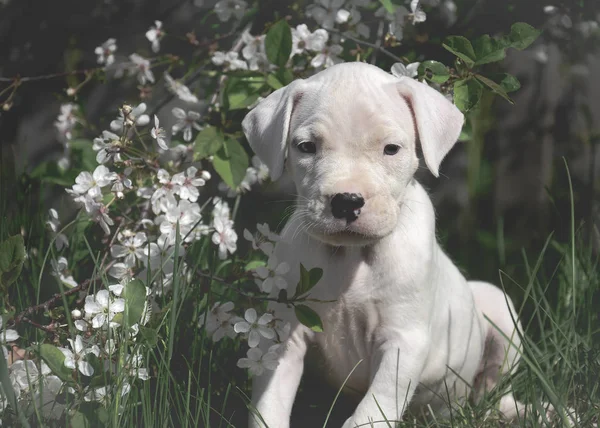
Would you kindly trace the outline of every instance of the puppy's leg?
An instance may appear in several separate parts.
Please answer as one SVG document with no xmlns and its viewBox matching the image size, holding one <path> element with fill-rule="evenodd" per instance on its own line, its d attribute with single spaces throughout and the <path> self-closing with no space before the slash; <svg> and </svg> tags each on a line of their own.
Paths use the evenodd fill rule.
<svg viewBox="0 0 600 428">
<path fill-rule="evenodd" d="M 429 339 L 426 331 L 400 332 L 395 340 L 390 340 L 384 343 L 374 350 L 374 354 L 371 360 L 371 383 L 364 397 L 357 407 L 353 415 L 344 423 L 343 428 L 367 427 L 378 428 L 388 427 L 396 421 L 400 421 L 418 385 L 428 351 Z"/>
<path fill-rule="evenodd" d="M 274 371 L 267 370 L 260 376 L 254 377 L 252 388 L 252 403 L 255 408 L 250 411 L 249 422 L 249 428 L 288 428 L 290 424 L 290 418 L 294 400 L 299 385 L 303 370 L 307 344 L 301 327 L 297 327 L 284 343 L 285 348 L 278 360 L 279 364 Z"/>
<path fill-rule="evenodd" d="M 518 351 L 521 346 L 520 338 L 516 329 L 521 330 L 521 326 L 517 319 L 517 314 L 509 297 L 499 288 L 489 283 L 471 281 L 469 284 L 473 293 L 476 307 L 480 314 L 485 331 L 486 340 L 484 354 L 474 382 L 473 398 L 477 401 L 481 400 L 486 393 L 495 387 L 503 376 L 515 372 L 520 356 Z M 512 420 L 523 415 L 525 408 L 523 404 L 516 401 L 512 393 L 508 392 L 500 399 L 499 410 L 507 420 Z M 513 318 L 517 321 L 516 327 Z"/>
</svg>

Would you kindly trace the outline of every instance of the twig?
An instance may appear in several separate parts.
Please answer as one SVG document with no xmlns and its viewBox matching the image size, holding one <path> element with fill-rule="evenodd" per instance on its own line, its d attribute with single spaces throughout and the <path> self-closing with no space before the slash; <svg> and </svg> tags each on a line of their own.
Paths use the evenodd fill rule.
<svg viewBox="0 0 600 428">
<path fill-rule="evenodd" d="M 55 334 L 56 330 L 52 323 L 49 325 L 43 325 L 36 322 L 32 320 L 25 316 L 21 317 L 21 321 L 29 324 L 34 327 L 43 331 L 50 334 Z"/>
<path fill-rule="evenodd" d="M 249 298 L 258 300 L 279 302 L 279 299 L 275 298 L 259 296 L 245 292 L 227 280 L 223 278 L 219 277 L 200 271 L 196 271 L 196 274 L 201 277 L 209 279 L 216 281 L 242 295 Z"/>
<path fill-rule="evenodd" d="M 39 328 L 45 326 L 37 326 L 27 317 L 41 310 L 46 310 L 57 305 L 61 300 L 62 302 L 63 295 L 66 297 L 88 289 L 90 285 L 100 278 L 95 278 L 93 279 L 87 279 L 77 286 L 62 293 L 56 293 L 51 298 L 44 302 L 30 307 L 19 313 L 9 325 L 10 327 L 14 327 L 22 322 L 26 322 Z"/>
<path fill-rule="evenodd" d="M 371 64 L 375 65 L 377 57 L 377 53 L 380 51 L 383 39 L 384 23 L 383 19 L 379 24 L 377 32 L 377 38 L 376 45 L 377 47 L 371 59 Z"/>
<path fill-rule="evenodd" d="M 393 54 L 383 47 L 376 44 L 359 39 L 352 36 L 344 32 L 334 29 L 327 28 L 327 31 L 334 33 L 339 34 L 348 39 L 358 44 L 370 47 L 388 56 L 398 62 L 405 62 L 399 57 Z"/>
<path fill-rule="evenodd" d="M 13 77 L 0 77 L 0 82 L 18 82 L 18 83 L 35 81 L 53 79 L 53 78 L 62 77 L 79 74 L 84 74 L 102 69 L 100 68 L 77 70 L 67 71 L 69 72 L 54 73 L 45 75 L 25 77 L 22 77 L 18 75 Z"/>
</svg>

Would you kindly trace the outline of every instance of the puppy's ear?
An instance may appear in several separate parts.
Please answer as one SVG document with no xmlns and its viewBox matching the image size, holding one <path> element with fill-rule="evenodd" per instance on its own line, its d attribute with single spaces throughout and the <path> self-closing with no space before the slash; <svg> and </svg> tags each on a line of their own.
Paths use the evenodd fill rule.
<svg viewBox="0 0 600 428">
<path fill-rule="evenodd" d="M 292 111 L 302 95 L 300 87 L 304 81 L 296 80 L 287 86 L 276 90 L 258 104 L 253 110 L 248 113 L 242 122 L 242 128 L 251 147 L 261 160 L 268 167 L 272 181 L 276 180 L 282 175 L 285 159 L 287 142 Z"/>
<path fill-rule="evenodd" d="M 406 99 L 412 109 L 419 139 L 426 164 L 434 176 L 438 177 L 440 165 L 443 159 L 453 146 L 459 137 L 462 128 L 464 117 L 457 107 L 436 90 L 414 79 L 407 77 L 402 77 L 397 85 L 400 95 Z"/>
</svg>

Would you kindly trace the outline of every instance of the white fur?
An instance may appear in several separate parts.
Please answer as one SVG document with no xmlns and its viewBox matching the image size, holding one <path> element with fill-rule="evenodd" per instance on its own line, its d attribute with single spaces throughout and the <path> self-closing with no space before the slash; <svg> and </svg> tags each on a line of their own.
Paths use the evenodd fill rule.
<svg viewBox="0 0 600 428">
<path fill-rule="evenodd" d="M 485 283 L 468 282 L 436 242 L 434 209 L 426 192 L 412 177 L 418 165 L 415 145 L 419 142 L 428 168 L 437 176 L 440 162 L 455 143 L 463 123 L 463 115 L 438 92 L 410 78 L 399 79 L 375 67 L 360 63 L 339 64 L 305 80 L 300 80 L 273 93 L 249 113 L 242 124 L 250 145 L 271 170 L 273 180 L 280 176 L 286 164 L 295 182 L 298 196 L 296 211 L 286 226 L 275 251 L 278 260 L 288 262 L 293 268 L 287 283 L 297 284 L 300 262 L 307 268 L 322 267 L 325 275 L 310 296 L 330 303 L 310 303 L 323 321 L 324 333 L 316 333 L 298 323 L 292 310 L 282 303 L 269 305 L 278 317 L 289 320 L 293 326 L 276 370 L 254 378 L 252 401 L 269 428 L 288 428 L 293 403 L 303 370 L 304 357 L 309 347 L 316 346 L 327 378 L 339 387 L 357 365 L 345 388 L 362 399 L 343 428 L 374 422 L 374 427 L 388 427 L 384 419 L 400 420 L 406 408 L 427 406 L 444 415 L 452 404 L 463 402 L 471 393 L 469 385 L 476 385 L 472 395 L 477 399 L 496 384 L 502 374 L 512 371 L 518 358 L 519 339 L 511 316 L 512 304 L 499 288 Z M 333 218 L 329 201 L 336 193 L 360 193 L 366 201 L 356 222 Z M 307 140 L 317 143 L 316 154 L 300 153 L 296 145 Z M 517 414 L 512 396 L 505 396 L 502 409 L 509 418 Z M 383 149 L 388 143 L 402 146 L 396 155 L 385 155 Z M 265 426 L 259 417 L 250 416 L 250 427 Z M 484 312 L 504 334 L 499 333 L 484 317 Z M 512 346 L 505 336 L 512 338 Z"/>
</svg>

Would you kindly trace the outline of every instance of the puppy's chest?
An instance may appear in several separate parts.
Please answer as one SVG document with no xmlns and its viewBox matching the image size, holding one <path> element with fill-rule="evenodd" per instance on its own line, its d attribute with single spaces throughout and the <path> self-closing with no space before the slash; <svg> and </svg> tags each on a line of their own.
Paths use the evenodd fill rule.
<svg viewBox="0 0 600 428">
<path fill-rule="evenodd" d="M 347 384 L 349 389 L 361 394 L 368 386 L 370 369 L 369 364 L 376 332 L 382 322 L 378 307 L 379 294 L 373 282 L 375 278 L 368 266 L 358 263 L 353 270 L 331 272 L 324 277 L 312 297 L 321 300 L 336 300 L 329 303 L 316 303 L 312 306 L 319 315 L 323 323 L 323 333 L 315 334 L 315 343 L 320 367 L 325 370 L 331 382 L 339 387 L 354 368 L 358 364 Z"/>
</svg>

